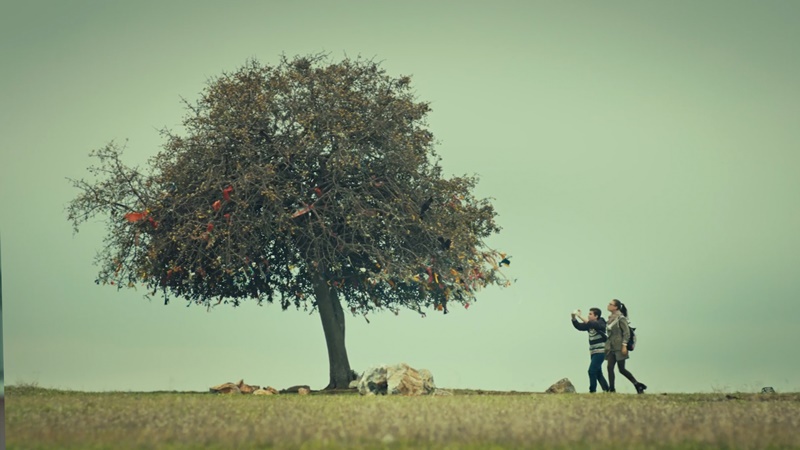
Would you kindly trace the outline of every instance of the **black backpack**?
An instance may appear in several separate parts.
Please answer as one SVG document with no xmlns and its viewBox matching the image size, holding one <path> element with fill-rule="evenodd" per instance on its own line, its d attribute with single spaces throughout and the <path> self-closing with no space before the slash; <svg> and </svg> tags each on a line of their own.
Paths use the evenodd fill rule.
<svg viewBox="0 0 800 450">
<path fill-rule="evenodd" d="M 629 340 L 628 340 L 627 344 L 627 348 L 629 352 L 632 352 L 635 348 L 636 341 L 635 328 L 629 326 L 630 334 Z"/>
</svg>

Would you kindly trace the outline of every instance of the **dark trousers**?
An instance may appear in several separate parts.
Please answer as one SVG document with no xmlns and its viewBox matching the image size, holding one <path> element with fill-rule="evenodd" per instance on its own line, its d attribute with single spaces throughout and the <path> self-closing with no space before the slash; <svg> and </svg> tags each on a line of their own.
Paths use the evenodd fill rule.
<svg viewBox="0 0 800 450">
<path fill-rule="evenodd" d="M 591 354 L 591 362 L 588 371 L 590 383 L 589 391 L 593 393 L 596 392 L 597 384 L 599 383 L 603 391 L 607 391 L 609 388 L 608 384 L 602 372 L 602 365 L 605 358 L 605 353 Z"/>
</svg>

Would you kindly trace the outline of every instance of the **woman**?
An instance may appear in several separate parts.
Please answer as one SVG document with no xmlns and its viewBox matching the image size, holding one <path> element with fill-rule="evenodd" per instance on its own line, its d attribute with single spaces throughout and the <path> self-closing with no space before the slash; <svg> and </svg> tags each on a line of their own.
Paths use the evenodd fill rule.
<svg viewBox="0 0 800 450">
<path fill-rule="evenodd" d="M 609 304 L 607 308 L 610 313 L 607 323 L 607 340 L 605 344 L 605 352 L 608 363 L 608 374 L 609 392 L 615 392 L 615 379 L 614 368 L 618 364 L 620 373 L 632 382 L 638 394 L 642 394 L 647 388 L 647 386 L 637 381 L 633 375 L 625 367 L 625 360 L 628 359 L 628 353 L 627 344 L 630 337 L 630 330 L 627 316 L 628 314 L 627 309 L 623 303 L 614 298 Z"/>
</svg>

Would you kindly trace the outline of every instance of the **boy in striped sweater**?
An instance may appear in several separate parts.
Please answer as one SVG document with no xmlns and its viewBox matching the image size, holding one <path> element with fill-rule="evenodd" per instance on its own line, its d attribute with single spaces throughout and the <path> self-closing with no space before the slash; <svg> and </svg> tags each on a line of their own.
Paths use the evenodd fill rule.
<svg viewBox="0 0 800 450">
<path fill-rule="evenodd" d="M 605 358 L 605 343 L 607 339 L 606 333 L 606 322 L 601 316 L 601 310 L 598 308 L 591 308 L 587 319 L 582 319 L 580 310 L 576 310 L 572 315 L 572 325 L 578 330 L 588 332 L 591 362 L 588 371 L 590 383 L 589 391 L 592 393 L 596 392 L 598 381 L 603 391 L 606 392 L 610 389 L 602 371 L 602 365 Z"/>
</svg>

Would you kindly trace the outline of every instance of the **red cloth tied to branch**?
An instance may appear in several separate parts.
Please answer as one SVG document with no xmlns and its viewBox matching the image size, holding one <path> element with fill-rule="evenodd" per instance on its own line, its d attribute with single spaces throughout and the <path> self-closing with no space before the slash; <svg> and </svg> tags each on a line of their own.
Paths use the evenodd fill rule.
<svg viewBox="0 0 800 450">
<path fill-rule="evenodd" d="M 124 217 L 127 220 L 132 223 L 134 223 L 142 220 L 147 216 L 147 212 L 143 212 L 130 212 L 125 214 Z"/>
</svg>

